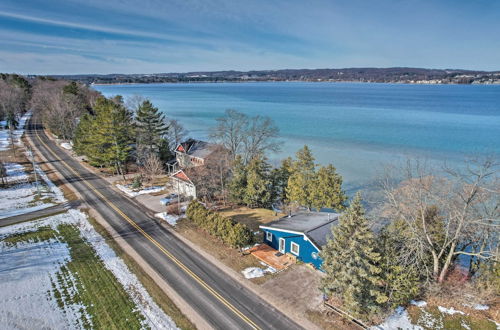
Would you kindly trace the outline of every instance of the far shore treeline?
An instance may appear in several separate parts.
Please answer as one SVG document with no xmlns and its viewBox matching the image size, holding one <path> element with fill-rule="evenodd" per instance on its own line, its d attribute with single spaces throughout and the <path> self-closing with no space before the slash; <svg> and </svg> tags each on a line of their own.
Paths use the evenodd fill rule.
<svg viewBox="0 0 500 330">
<path fill-rule="evenodd" d="M 281 149 L 278 128 L 270 118 L 259 116 L 251 117 L 235 110 L 227 110 L 211 131 L 211 141 L 219 147 L 202 167 L 191 174 L 197 183 L 198 200 L 191 203 L 187 211 L 188 219 L 209 234 L 219 238 L 223 244 L 239 249 L 255 240 L 253 234 L 246 226 L 227 220 L 216 211 L 218 206 L 233 206 L 244 205 L 251 208 L 271 208 L 283 213 L 326 209 L 341 213 L 338 225 L 332 228 L 333 237 L 322 250 L 324 276 L 320 288 L 332 302 L 336 302 L 355 317 L 370 321 L 376 320 L 398 306 L 407 305 L 414 299 L 466 299 L 467 295 L 493 300 L 500 294 L 500 268 L 498 252 L 500 217 L 500 184 L 497 159 L 491 158 L 471 160 L 460 170 L 448 168 L 431 168 L 421 161 L 409 160 L 405 166 L 389 168 L 380 183 L 381 198 L 368 216 L 364 210 L 361 191 L 350 202 L 343 188 L 343 180 L 333 164 L 322 166 L 316 164 L 313 151 L 306 145 L 275 168 L 268 162 L 266 154 Z M 151 101 L 138 96 L 127 99 L 118 96 L 107 98 L 83 83 L 44 77 L 29 78 L 3 73 L 0 77 L 0 120 L 4 129 L 11 131 L 17 128 L 20 116 L 30 109 L 50 133 L 73 144 L 74 152 L 85 157 L 89 164 L 128 180 L 125 174 L 132 174 L 135 188 L 161 177 L 166 178 L 167 163 L 173 161 L 175 147 L 189 136 L 181 124 L 161 112 Z M 5 160 L 0 158 L 0 175 L 5 178 Z M 420 73 L 407 69 L 415 74 L 440 75 L 439 71 Z M 284 72 L 266 72 L 266 74 L 287 77 Z M 288 78 L 299 72 L 287 71 Z M 453 280 L 461 274 L 467 274 L 458 281 Z"/>
</svg>

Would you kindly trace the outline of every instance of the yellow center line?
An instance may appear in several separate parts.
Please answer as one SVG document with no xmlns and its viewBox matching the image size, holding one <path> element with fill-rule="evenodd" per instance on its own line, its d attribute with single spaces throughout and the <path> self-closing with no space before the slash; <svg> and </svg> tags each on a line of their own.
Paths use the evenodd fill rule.
<svg viewBox="0 0 500 330">
<path fill-rule="evenodd" d="M 65 167 L 75 175 L 80 178 L 85 185 L 86 185 L 95 193 L 107 204 L 112 208 L 125 220 L 135 228 L 145 237 L 161 250 L 160 251 L 164 254 L 208 291 L 233 312 L 254 329 L 261 329 L 255 323 L 235 307 L 216 291 L 212 288 L 198 276 L 168 251 L 158 242 L 142 229 L 138 224 L 125 214 L 113 203 L 100 192 L 91 184 L 88 182 L 68 164 L 57 156 L 40 137 L 36 128 L 35 133 L 38 139 L 46 148 L 54 158 L 62 163 L 64 167 Z"/>
</svg>

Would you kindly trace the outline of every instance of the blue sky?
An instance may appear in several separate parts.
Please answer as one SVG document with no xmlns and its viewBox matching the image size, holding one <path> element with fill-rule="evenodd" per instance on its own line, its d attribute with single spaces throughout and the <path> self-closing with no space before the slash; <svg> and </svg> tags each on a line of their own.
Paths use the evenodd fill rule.
<svg viewBox="0 0 500 330">
<path fill-rule="evenodd" d="M 364 0 L 309 0 L 138 0 L 1 0 L 0 5 L 0 72 L 10 72 L 43 74 L 98 73 L 140 73 L 233 70 L 305 68 L 382 67 L 398 66 L 500 70 L 500 1 L 494 0 Z"/>
</svg>

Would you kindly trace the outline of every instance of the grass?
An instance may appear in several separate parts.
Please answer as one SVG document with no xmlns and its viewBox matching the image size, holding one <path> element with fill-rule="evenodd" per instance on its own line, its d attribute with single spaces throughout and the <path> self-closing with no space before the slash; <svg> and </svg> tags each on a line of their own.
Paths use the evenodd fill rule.
<svg viewBox="0 0 500 330">
<path fill-rule="evenodd" d="M 5 238 L 4 241 L 13 244 L 23 242 L 42 241 L 54 238 L 61 242 L 66 243 L 69 247 L 71 259 L 57 272 L 56 277 L 52 279 L 53 293 L 59 306 L 64 310 L 65 306 L 72 304 L 79 304 L 84 306 L 87 313 L 83 313 L 82 325 L 86 328 L 121 329 L 125 328 L 134 329 L 141 328 L 144 317 L 139 312 L 129 295 L 110 270 L 108 270 L 90 245 L 81 237 L 78 229 L 74 225 L 60 224 L 55 231 L 49 227 L 41 227 L 37 231 L 18 234 Z"/>
<path fill-rule="evenodd" d="M 179 328 L 187 330 L 197 329 L 156 283 L 137 263 L 136 261 L 127 254 L 125 252 L 112 237 L 95 219 L 88 217 L 90 222 L 98 233 L 105 238 L 106 242 L 125 263 L 130 270 L 135 274 L 141 283 L 157 305 L 168 315 L 170 316 Z"/>
<path fill-rule="evenodd" d="M 33 243 L 39 242 L 46 241 L 56 237 L 56 232 L 52 228 L 47 226 L 44 226 L 37 229 L 39 230 L 32 232 L 18 233 L 5 237 L 2 241 L 8 246 L 17 246 L 18 243 L 27 242 L 35 242 Z"/>
<path fill-rule="evenodd" d="M 272 210 L 260 208 L 253 209 L 246 207 L 239 207 L 231 210 L 231 208 L 220 210 L 219 212 L 225 216 L 232 218 L 233 220 L 247 225 L 254 232 L 259 230 L 259 225 L 263 225 L 278 219 L 284 215 L 275 212 Z"/>
<path fill-rule="evenodd" d="M 496 330 L 497 328 L 496 324 L 486 318 L 473 315 L 469 315 L 455 314 L 451 315 L 446 313 L 441 313 L 436 306 L 430 306 L 423 308 L 419 308 L 415 306 L 408 307 L 408 312 L 412 323 L 420 326 L 425 329 L 429 329 L 429 330 L 438 328 L 445 329 L 469 329 Z"/>
</svg>

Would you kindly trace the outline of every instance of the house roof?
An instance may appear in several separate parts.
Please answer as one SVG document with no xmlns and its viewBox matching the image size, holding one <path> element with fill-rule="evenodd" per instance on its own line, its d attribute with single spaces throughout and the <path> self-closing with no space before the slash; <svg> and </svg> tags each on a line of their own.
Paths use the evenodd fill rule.
<svg viewBox="0 0 500 330">
<path fill-rule="evenodd" d="M 285 231 L 302 234 L 306 236 L 319 248 L 327 243 L 328 239 L 332 236 L 330 228 L 338 223 L 339 214 L 335 213 L 319 212 L 299 212 L 291 216 L 287 216 L 265 225 L 259 227 L 276 230 Z"/>
<path fill-rule="evenodd" d="M 211 143 L 199 140 L 192 139 L 188 139 L 187 141 L 181 143 L 177 146 L 176 151 L 179 152 L 184 153 L 191 156 L 203 159 L 210 155 L 215 149 L 216 145 Z"/>
<path fill-rule="evenodd" d="M 186 174 L 183 170 L 180 170 L 176 172 L 171 176 L 173 177 L 183 181 L 186 182 L 193 184 L 189 177 Z"/>
</svg>

